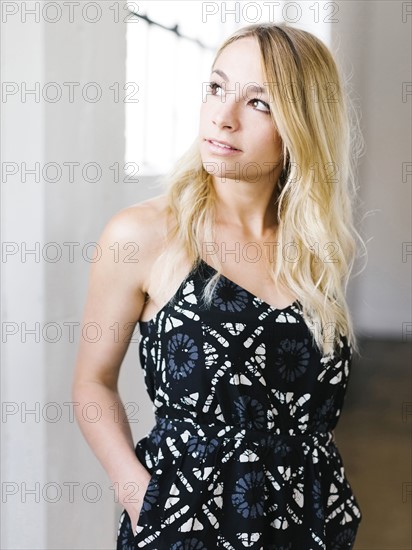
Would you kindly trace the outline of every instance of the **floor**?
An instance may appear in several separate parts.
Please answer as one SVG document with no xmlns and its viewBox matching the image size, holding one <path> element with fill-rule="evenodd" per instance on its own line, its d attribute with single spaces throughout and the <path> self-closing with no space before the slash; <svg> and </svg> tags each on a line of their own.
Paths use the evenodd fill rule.
<svg viewBox="0 0 412 550">
<path fill-rule="evenodd" d="M 412 347 L 410 342 L 365 340 L 359 340 L 361 357 L 354 358 L 345 401 L 339 422 L 335 430 L 335 438 L 342 457 L 348 480 L 357 498 L 363 514 L 354 550 L 412 550 L 412 359 Z"/>
</svg>

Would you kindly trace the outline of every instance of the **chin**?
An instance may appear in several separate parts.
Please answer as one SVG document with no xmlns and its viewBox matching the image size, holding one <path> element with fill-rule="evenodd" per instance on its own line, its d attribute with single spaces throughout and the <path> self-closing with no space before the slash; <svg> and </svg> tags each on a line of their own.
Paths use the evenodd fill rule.
<svg viewBox="0 0 412 550">
<path fill-rule="evenodd" d="M 213 176 L 221 177 L 223 171 L 221 169 L 215 159 L 211 158 L 202 158 L 202 162 L 203 168 L 207 173 Z"/>
</svg>

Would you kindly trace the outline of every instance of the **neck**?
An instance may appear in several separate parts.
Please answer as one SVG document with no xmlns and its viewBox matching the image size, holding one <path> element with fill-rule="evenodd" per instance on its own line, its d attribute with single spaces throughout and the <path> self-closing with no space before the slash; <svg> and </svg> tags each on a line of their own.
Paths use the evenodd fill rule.
<svg viewBox="0 0 412 550">
<path fill-rule="evenodd" d="M 216 178 L 213 184 L 216 197 L 216 223 L 220 226 L 229 227 L 233 230 L 258 239 L 266 237 L 268 233 L 272 233 L 277 224 L 277 207 L 275 206 L 276 196 L 276 184 L 266 185 L 264 186 L 248 182 L 241 182 L 227 179 L 223 182 L 221 178 Z"/>
</svg>

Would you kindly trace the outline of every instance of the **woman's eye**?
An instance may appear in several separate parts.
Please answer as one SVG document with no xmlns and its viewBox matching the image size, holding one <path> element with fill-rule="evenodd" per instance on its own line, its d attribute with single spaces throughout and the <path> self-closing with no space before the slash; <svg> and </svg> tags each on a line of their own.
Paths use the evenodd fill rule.
<svg viewBox="0 0 412 550">
<path fill-rule="evenodd" d="M 265 102 L 262 101 L 258 99 L 253 99 L 252 98 L 251 103 L 258 102 L 256 103 L 261 103 L 265 108 L 267 110 L 257 109 L 257 110 L 268 113 L 270 113 L 270 109 L 269 105 Z"/>
<path fill-rule="evenodd" d="M 215 82 L 210 82 L 208 85 L 209 87 L 212 91 L 212 95 L 216 95 L 216 88 L 222 88 Z"/>
</svg>

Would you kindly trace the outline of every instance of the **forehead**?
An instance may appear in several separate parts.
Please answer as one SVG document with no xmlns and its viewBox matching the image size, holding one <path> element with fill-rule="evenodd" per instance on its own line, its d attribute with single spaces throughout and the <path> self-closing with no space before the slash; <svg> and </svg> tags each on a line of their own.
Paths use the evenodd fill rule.
<svg viewBox="0 0 412 550">
<path fill-rule="evenodd" d="M 261 57 L 259 45 L 257 41 L 254 37 L 246 37 L 233 42 L 226 47 L 217 58 L 214 65 L 211 70 L 218 68 L 225 73 L 230 81 L 243 83 L 252 82 L 263 84 L 264 80 L 264 74 L 261 65 Z"/>
</svg>

